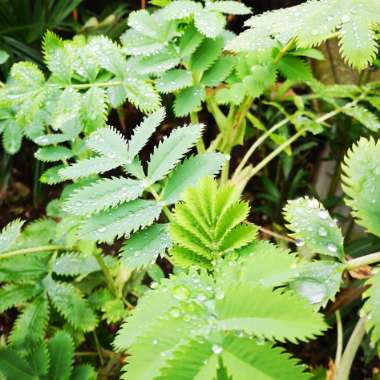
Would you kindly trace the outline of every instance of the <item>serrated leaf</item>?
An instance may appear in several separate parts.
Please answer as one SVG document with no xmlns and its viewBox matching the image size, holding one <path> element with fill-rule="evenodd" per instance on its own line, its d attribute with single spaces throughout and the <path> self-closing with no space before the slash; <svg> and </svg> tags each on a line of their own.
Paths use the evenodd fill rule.
<svg viewBox="0 0 380 380">
<path fill-rule="evenodd" d="M 80 230 L 80 236 L 85 239 L 107 242 L 111 242 L 114 238 L 124 236 L 136 231 L 142 227 L 149 226 L 159 217 L 162 207 L 160 203 L 154 201 L 144 200 L 135 200 L 119 206 L 115 208 L 101 212 L 84 221 Z"/>
<path fill-rule="evenodd" d="M 159 37 L 159 26 L 153 16 L 149 14 L 147 10 L 143 9 L 144 10 L 140 10 L 131 12 L 128 18 L 128 25 L 135 30 L 140 33 L 146 36 L 151 38 L 155 38 L 155 39 Z"/>
<path fill-rule="evenodd" d="M 122 177 L 113 177 L 111 178 L 101 179 L 87 186 L 82 187 L 74 191 L 64 203 L 64 211 L 76 215 L 89 215 L 100 211 L 138 198 L 143 192 L 146 186 L 146 182 L 134 180 Z"/>
<path fill-rule="evenodd" d="M 169 236 L 166 224 L 154 224 L 132 235 L 132 237 L 126 240 L 121 249 L 120 256 L 122 263 L 130 270 L 135 270 L 149 265 L 156 260 L 159 255 L 163 256 L 165 250 L 171 246 L 171 240 Z"/>
<path fill-rule="evenodd" d="M 216 311 L 222 327 L 228 330 L 242 330 L 250 334 L 269 339 L 275 339 L 281 341 L 288 340 L 294 342 L 297 340 L 307 340 L 323 332 L 326 328 L 322 315 L 314 312 L 307 302 L 291 293 L 280 290 L 273 291 L 272 289 L 258 286 L 253 287 L 246 284 L 236 285 L 228 284 L 228 288 L 224 291 L 224 299 L 216 301 Z M 246 301 L 248 298 L 250 302 Z"/>
<path fill-rule="evenodd" d="M 81 160 L 71 165 L 64 168 L 58 170 L 58 175 L 64 179 L 70 179 L 74 180 L 79 178 L 83 178 L 92 175 L 101 173 L 106 172 L 115 168 L 123 164 L 123 158 L 96 157 L 87 159 Z"/>
<path fill-rule="evenodd" d="M 173 68 L 178 65 L 180 61 L 180 57 L 176 53 L 174 49 L 170 48 L 165 48 L 167 49 L 161 51 L 157 53 L 141 59 L 138 63 L 137 69 L 140 74 L 157 74 L 165 72 Z"/>
<path fill-rule="evenodd" d="M 49 375 L 49 380 L 69 380 L 72 370 L 72 366 L 74 354 L 74 345 L 70 335 L 65 332 L 59 331 L 48 343 L 48 348 L 50 359 Z"/>
<path fill-rule="evenodd" d="M 189 125 L 176 129 L 156 147 L 149 160 L 148 167 L 148 178 L 153 183 L 162 179 L 173 169 L 182 158 L 195 144 L 197 140 L 201 137 L 203 125 L 199 124 Z"/>
<path fill-rule="evenodd" d="M 237 379 L 242 380 L 249 380 L 253 379 L 258 380 L 305 380 L 310 379 L 310 375 L 304 372 L 305 366 L 298 365 L 297 360 L 292 358 L 280 348 L 274 347 L 267 343 L 261 344 L 256 343 L 249 339 L 245 338 L 240 338 L 230 335 L 224 339 L 222 346 L 222 351 L 221 355 L 228 374 Z"/>
<path fill-rule="evenodd" d="M 371 233 L 380 236 L 380 221 L 379 217 L 380 209 L 380 205 L 377 201 L 377 196 L 380 190 L 380 173 L 378 169 L 380 162 L 380 143 L 370 139 L 361 138 L 348 152 L 342 165 L 343 173 L 343 189 L 347 196 L 346 201 L 347 205 L 353 209 L 353 214 L 359 224 L 363 226 Z"/>
<path fill-rule="evenodd" d="M 19 349 L 27 347 L 31 348 L 43 340 L 49 317 L 49 306 L 45 296 L 40 296 L 27 305 L 17 319 L 10 334 L 9 341 L 11 345 Z"/>
<path fill-rule="evenodd" d="M 38 376 L 34 372 L 25 359 L 20 356 L 16 351 L 6 347 L 0 347 L 0 371 L 2 375 L 6 376 L 7 379 L 38 380 Z"/>
<path fill-rule="evenodd" d="M 225 80 L 234 68 L 234 59 L 230 56 L 224 56 L 218 60 L 203 74 L 201 82 L 204 86 L 212 87 L 216 86 Z"/>
<path fill-rule="evenodd" d="M 26 284 L 5 284 L 0 290 L 0 314 L 10 308 L 24 303 L 35 296 L 38 291 L 37 290 L 34 285 Z"/>
<path fill-rule="evenodd" d="M 298 276 L 290 283 L 290 288 L 306 299 L 317 309 L 321 307 L 325 307 L 328 301 L 334 300 L 336 294 L 339 290 L 342 282 L 342 274 L 344 270 L 344 264 L 337 263 L 330 261 L 316 261 L 302 264 L 298 270 Z"/>
<path fill-rule="evenodd" d="M 289 223 L 287 227 L 293 231 L 293 236 L 299 239 L 299 245 L 305 244 L 313 253 L 319 253 L 324 255 L 336 257 L 342 260 L 344 255 L 343 238 L 342 234 L 336 222 L 331 217 L 324 207 L 315 199 L 304 197 L 289 202 L 284 210 L 285 219 Z"/>
<path fill-rule="evenodd" d="M 104 89 L 94 86 L 93 86 L 83 95 L 82 102 L 81 117 L 82 121 L 85 126 L 87 134 L 99 128 L 103 127 L 106 121 L 107 115 L 107 108 L 106 93 Z"/>
<path fill-rule="evenodd" d="M 221 14 L 216 12 L 210 11 L 206 9 L 200 12 L 196 12 L 194 16 L 194 22 L 197 29 L 208 38 L 214 38 L 220 35 L 223 31 L 226 24 L 225 17 Z"/>
<path fill-rule="evenodd" d="M 312 74 L 310 66 L 304 61 L 300 58 L 293 56 L 284 56 L 278 64 L 278 68 L 281 73 L 289 80 L 298 82 L 301 81 L 307 81 L 312 79 Z"/>
<path fill-rule="evenodd" d="M 44 171 L 40 178 L 40 182 L 47 184 L 52 185 L 65 181 L 65 178 L 60 175 L 59 173 L 61 169 L 65 168 L 65 165 L 61 164 L 63 165 L 58 165 L 48 169 Z"/>
<path fill-rule="evenodd" d="M 71 140 L 71 137 L 63 134 L 56 134 L 52 133 L 47 135 L 42 135 L 34 139 L 34 142 L 39 145 L 44 146 L 56 144 L 64 142 Z"/>
<path fill-rule="evenodd" d="M 121 40 L 124 47 L 123 50 L 128 54 L 134 56 L 145 56 L 156 53 L 164 49 L 166 46 L 165 42 L 157 41 L 156 39 L 148 37 L 132 29 L 128 29 L 121 37 Z"/>
<path fill-rule="evenodd" d="M 189 25 L 181 37 L 179 41 L 179 49 L 181 57 L 185 58 L 189 56 L 194 53 L 195 50 L 197 49 L 204 39 L 204 36 L 200 33 L 197 30 L 193 25 Z"/>
<path fill-rule="evenodd" d="M 204 87 L 201 85 L 193 85 L 182 90 L 176 97 L 174 104 L 174 112 L 177 117 L 182 117 L 186 116 L 192 112 L 198 111 L 201 106 L 202 102 L 206 97 L 206 93 Z"/>
<path fill-rule="evenodd" d="M 186 160 L 176 167 L 168 181 L 164 191 L 163 198 L 166 204 L 172 204 L 182 199 L 182 195 L 186 188 L 197 183 L 201 179 L 206 176 L 215 176 L 220 170 L 226 158 L 223 154 L 217 153 L 204 153 L 204 154 L 193 156 Z"/>
<path fill-rule="evenodd" d="M 1 230 L 0 237 L 0 253 L 9 250 L 15 242 L 16 240 L 20 235 L 22 227 L 24 223 L 25 222 L 19 219 L 16 219 L 8 224 Z"/>
<path fill-rule="evenodd" d="M 70 380 L 96 380 L 97 376 L 96 372 L 92 366 L 87 364 L 76 366 L 74 369 Z"/>
<path fill-rule="evenodd" d="M 380 121 L 376 115 L 364 107 L 356 105 L 355 107 L 345 108 L 342 109 L 342 112 L 347 115 L 355 119 L 360 123 L 370 130 L 375 132 L 379 130 L 380 128 Z"/>
<path fill-rule="evenodd" d="M 129 160 L 132 162 L 144 146 L 145 146 L 149 139 L 165 118 L 166 113 L 164 108 L 160 108 L 155 112 L 150 115 L 145 117 L 138 127 L 134 128 L 133 134 L 128 142 L 128 152 Z"/>
<path fill-rule="evenodd" d="M 191 16 L 196 12 L 202 11 L 202 5 L 196 2 L 188 0 L 177 0 L 172 2 L 160 11 L 159 15 L 167 20 L 171 20 L 180 19 Z"/>
<path fill-rule="evenodd" d="M 218 58 L 221 54 L 223 47 L 224 43 L 222 37 L 219 37 L 215 39 L 210 39 L 208 38 L 202 41 L 202 42 L 196 50 L 191 57 L 191 67 L 192 71 L 199 72 L 203 72 L 209 68 Z"/>
<path fill-rule="evenodd" d="M 192 72 L 182 69 L 173 69 L 164 73 L 161 77 L 157 79 L 156 86 L 157 90 L 162 93 L 169 93 L 177 91 L 187 87 L 190 87 L 193 83 Z"/>
<path fill-rule="evenodd" d="M 48 374 L 49 364 L 49 356 L 48 352 L 47 347 L 44 341 L 40 343 L 40 345 L 31 352 L 28 357 L 28 361 L 33 370 L 35 374 L 39 376 L 39 378 Z"/>
<path fill-rule="evenodd" d="M 64 161 L 70 158 L 73 154 L 71 150 L 70 149 L 63 146 L 51 146 L 47 147 L 39 148 L 34 155 L 39 161 L 47 162 Z"/>
<path fill-rule="evenodd" d="M 23 130 L 19 124 L 13 120 L 9 120 L 9 121 L 5 123 L 5 127 L 3 131 L 3 136 L 2 141 L 4 150 L 8 153 L 13 155 L 19 151 L 21 146 L 23 135 Z"/>
<path fill-rule="evenodd" d="M 79 290 L 69 283 L 66 283 L 55 281 L 49 276 L 45 281 L 48 294 L 53 304 L 60 314 L 76 329 L 83 331 L 90 331 L 94 329 L 97 323 L 97 319 L 93 311 L 89 306 L 87 302 L 83 297 Z"/>
</svg>

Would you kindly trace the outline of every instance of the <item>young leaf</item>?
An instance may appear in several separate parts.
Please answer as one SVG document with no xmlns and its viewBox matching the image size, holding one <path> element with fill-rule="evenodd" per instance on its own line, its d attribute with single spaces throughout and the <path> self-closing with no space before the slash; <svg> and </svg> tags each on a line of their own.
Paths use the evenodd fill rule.
<svg viewBox="0 0 380 380">
<path fill-rule="evenodd" d="M 120 252 L 120 257 L 122 262 L 128 270 L 135 270 L 147 266 L 156 261 L 157 257 L 164 254 L 166 249 L 171 246 L 171 241 L 168 232 L 167 224 L 154 224 L 132 235 L 123 245 Z"/>
<path fill-rule="evenodd" d="M 190 125 L 176 129 L 155 148 L 154 151 L 150 157 L 148 165 L 148 178 L 153 183 L 162 179 L 173 169 L 186 153 L 194 146 L 196 142 L 201 136 L 203 125 L 199 124 L 195 125 Z"/>
<path fill-rule="evenodd" d="M 190 87 L 193 83 L 192 72 L 182 69 L 173 69 L 166 72 L 157 80 L 156 85 L 157 90 L 162 93 L 169 93 L 177 91 L 187 87 Z"/>
<path fill-rule="evenodd" d="M 293 231 L 293 236 L 297 238 L 299 246 L 304 244 L 313 252 L 329 256 L 333 256 L 343 260 L 344 253 L 343 240 L 342 234 L 336 222 L 331 217 L 324 207 L 315 199 L 304 197 L 289 202 L 284 210 L 284 214 L 285 218 L 288 223 L 288 228 Z"/>
<path fill-rule="evenodd" d="M 189 25 L 186 29 L 184 33 L 181 37 L 179 41 L 179 48 L 181 57 L 186 58 L 184 57 L 189 57 L 197 49 L 204 39 L 204 36 L 200 33 L 197 30 L 193 25 Z"/>
<path fill-rule="evenodd" d="M 192 71 L 199 72 L 203 72 L 207 70 L 218 58 L 221 54 L 224 45 L 223 38 L 219 37 L 214 40 L 212 39 L 205 39 L 191 56 L 191 67 Z"/>
<path fill-rule="evenodd" d="M 201 81 L 202 84 L 209 87 L 213 87 L 218 85 L 225 80 L 234 68 L 234 61 L 232 57 L 228 56 L 224 56 L 215 62 L 204 74 Z"/>
<path fill-rule="evenodd" d="M 73 154 L 71 150 L 65 147 L 61 146 L 48 146 L 50 147 L 39 148 L 34 154 L 37 159 L 44 162 L 48 162 L 63 161 L 69 159 Z"/>
<path fill-rule="evenodd" d="M 182 90 L 176 97 L 174 104 L 174 112 L 177 117 L 184 117 L 192 112 L 197 111 L 201 106 L 202 101 L 205 99 L 206 95 L 203 85 L 193 85 Z"/>
</svg>

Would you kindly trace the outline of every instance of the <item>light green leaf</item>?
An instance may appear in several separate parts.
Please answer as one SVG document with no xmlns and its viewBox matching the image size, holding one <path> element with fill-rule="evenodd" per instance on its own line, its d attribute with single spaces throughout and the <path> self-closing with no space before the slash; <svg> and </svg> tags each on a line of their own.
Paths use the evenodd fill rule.
<svg viewBox="0 0 380 380">
<path fill-rule="evenodd" d="M 2 141 L 3 145 L 5 151 L 10 154 L 14 154 L 18 152 L 21 146 L 23 135 L 23 130 L 20 125 L 13 120 L 9 120 L 9 121 L 5 123 L 5 127 L 3 133 L 3 137 Z"/>
<path fill-rule="evenodd" d="M 72 370 L 72 366 L 74 355 L 74 345 L 70 335 L 63 331 L 59 331 L 53 338 L 49 340 L 48 345 L 48 350 L 50 358 L 49 376 L 49 380 L 69 380 Z"/>
<path fill-rule="evenodd" d="M 204 35 L 209 38 L 214 38 L 220 35 L 223 31 L 226 24 L 225 16 L 219 13 L 207 10 L 207 9 L 200 12 L 195 13 L 194 20 L 196 28 Z"/>
<path fill-rule="evenodd" d="M 188 0 L 177 0 L 173 1 L 159 12 L 159 16 L 167 20 L 184 19 L 182 18 L 188 17 L 202 10 L 202 5 L 196 2 Z"/>
<path fill-rule="evenodd" d="M 0 314 L 12 307 L 17 306 L 24 303 L 35 296 L 37 292 L 35 285 L 25 284 L 5 284 L 0 290 Z"/>
<path fill-rule="evenodd" d="M 360 123 L 370 130 L 375 132 L 379 130 L 380 128 L 380 122 L 377 116 L 364 107 L 356 105 L 355 107 L 345 108 L 342 109 L 342 112 L 347 115 L 355 119 Z"/>
<path fill-rule="evenodd" d="M 368 315 L 366 323 L 367 331 L 371 333 L 371 340 L 373 344 L 377 344 L 380 339 L 380 311 L 379 307 L 380 291 L 380 277 L 379 270 L 377 267 L 374 274 L 366 283 L 367 286 L 370 286 L 363 295 L 363 297 L 366 301 L 363 307 L 362 311 Z"/>
<path fill-rule="evenodd" d="M 38 380 L 38 376 L 34 372 L 25 359 L 20 356 L 17 352 L 9 348 L 5 347 L 0 347 L 0 372 L 8 379 L 33 380 Z"/>
<path fill-rule="evenodd" d="M 204 74 L 201 81 L 202 84 L 209 87 L 213 87 L 218 85 L 225 80 L 232 71 L 234 67 L 234 59 L 230 56 L 224 56 L 215 62 Z"/>
<path fill-rule="evenodd" d="M 232 1 L 226 0 L 224 1 L 216 1 L 211 3 L 207 3 L 206 5 L 206 9 L 212 11 L 210 10 L 228 14 L 243 15 L 250 14 L 251 12 L 249 8 L 245 5 L 242 3 L 236 1 Z"/>
<path fill-rule="evenodd" d="M 157 74 L 165 72 L 173 68 L 179 64 L 180 60 L 179 56 L 176 53 L 174 49 L 170 48 L 165 48 L 167 49 L 161 51 L 157 53 L 141 59 L 138 63 L 137 69 L 140 74 Z"/>
<path fill-rule="evenodd" d="M 120 252 L 120 257 L 123 264 L 130 270 L 135 270 L 147 266 L 156 261 L 156 260 L 159 255 L 163 256 L 165 250 L 171 246 L 171 241 L 168 233 L 166 224 L 154 224 L 132 235 L 132 237 L 125 241 Z"/>
<path fill-rule="evenodd" d="M 193 85 L 182 90 L 176 97 L 174 104 L 174 112 L 177 117 L 183 117 L 190 114 L 192 112 L 198 111 L 201 106 L 203 100 L 205 100 L 206 95 L 204 87 L 201 85 Z"/>
<path fill-rule="evenodd" d="M 69 149 L 63 146 L 51 146 L 47 147 L 39 148 L 34 155 L 39 161 L 47 162 L 64 161 L 70 158 L 73 154 L 73 152 Z"/>
<path fill-rule="evenodd" d="M 156 85 L 157 90 L 162 93 L 169 93 L 177 91 L 190 86 L 193 84 L 192 72 L 182 69 L 173 69 L 166 72 L 157 80 Z"/>
<path fill-rule="evenodd" d="M 179 41 L 179 48 L 181 57 L 185 58 L 189 56 L 194 53 L 195 50 L 197 49 L 204 39 L 204 36 L 200 33 L 197 30 L 193 25 L 189 25 L 181 37 Z"/>
<path fill-rule="evenodd" d="M 163 205 L 155 201 L 145 200 L 135 200 L 119 206 L 115 208 L 101 212 L 84 221 L 80 231 L 80 237 L 89 240 L 94 240 L 106 242 L 111 242 L 115 238 L 130 234 L 135 231 L 143 227 L 151 225 L 159 216 Z"/>
<path fill-rule="evenodd" d="M 218 58 L 221 55 L 224 43 L 223 38 L 219 37 L 215 39 L 210 39 L 208 38 L 203 41 L 192 55 L 191 58 L 191 67 L 192 71 L 199 72 L 203 72 L 207 70 Z"/>
<path fill-rule="evenodd" d="M 284 216 L 288 224 L 288 228 L 293 231 L 293 236 L 298 239 L 298 245 L 304 245 L 314 253 L 319 253 L 324 255 L 336 257 L 342 260 L 344 256 L 343 237 L 341 231 L 337 225 L 336 221 L 332 219 L 328 212 L 316 199 L 305 197 L 288 202 L 284 210 Z"/>
<path fill-rule="evenodd" d="M 22 227 L 24 223 L 25 222 L 19 219 L 16 219 L 8 224 L 1 230 L 0 237 L 0 254 L 10 249 L 20 235 Z"/>
<path fill-rule="evenodd" d="M 148 178 L 153 183 L 162 179 L 175 167 L 182 158 L 195 144 L 197 140 L 201 137 L 203 127 L 200 123 L 195 125 L 191 124 L 190 125 L 178 128 L 171 132 L 170 136 L 161 142 L 154 150 L 154 151 L 150 157 L 148 165 Z"/>
<path fill-rule="evenodd" d="M 191 157 L 176 167 L 168 181 L 164 191 L 163 198 L 166 204 L 172 204 L 182 199 L 183 192 L 191 185 L 195 185 L 201 179 L 206 176 L 215 176 L 220 170 L 226 158 L 223 154 L 217 153 L 205 153 L 203 154 Z"/>
<path fill-rule="evenodd" d="M 156 53 L 164 49 L 166 45 L 165 42 L 157 41 L 156 39 L 148 37 L 132 29 L 129 29 L 120 37 L 124 48 L 123 47 L 124 52 L 135 57 L 140 55 L 145 56 Z"/>
<path fill-rule="evenodd" d="M 303 81 L 307 81 L 312 79 L 312 74 L 310 66 L 304 61 L 301 58 L 293 56 L 284 56 L 278 64 L 278 68 L 281 73 L 288 79 L 296 82 Z"/>
</svg>

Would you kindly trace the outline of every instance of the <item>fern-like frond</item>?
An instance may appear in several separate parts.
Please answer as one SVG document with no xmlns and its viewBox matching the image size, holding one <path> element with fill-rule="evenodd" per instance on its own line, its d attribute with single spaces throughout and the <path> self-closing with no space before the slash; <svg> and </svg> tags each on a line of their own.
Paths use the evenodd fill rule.
<svg viewBox="0 0 380 380">
<path fill-rule="evenodd" d="M 10 249 L 20 235 L 22 227 L 24 223 L 25 222 L 19 219 L 16 219 L 8 224 L 1 230 L 0 237 L 0 253 Z"/>
<path fill-rule="evenodd" d="M 162 204 L 158 202 L 147 200 L 142 200 L 138 199 L 109 210 L 103 211 L 85 220 L 82 225 L 79 233 L 82 238 L 90 240 L 94 240 L 106 242 L 111 242 L 114 238 L 127 235 L 139 229 L 150 225 L 159 217 L 162 208 Z"/>
<path fill-rule="evenodd" d="M 357 221 L 370 232 L 380 237 L 380 205 L 377 201 L 377 196 L 380 190 L 380 173 L 378 170 L 380 163 L 380 142 L 376 142 L 372 139 L 361 138 L 348 152 L 342 165 L 343 173 L 343 189 L 347 196 L 346 202 L 353 210 L 353 214 Z"/>
<path fill-rule="evenodd" d="M 190 125 L 176 129 L 155 148 L 154 151 L 150 157 L 148 167 L 148 179 L 153 183 L 162 179 L 174 168 L 187 152 L 194 146 L 196 142 L 201 136 L 204 125 L 198 124 L 195 125 L 191 124 Z"/>
<path fill-rule="evenodd" d="M 233 189 L 229 186 L 218 189 L 215 181 L 207 176 L 195 187 L 188 188 L 183 197 L 185 202 L 175 205 L 174 219 L 170 224 L 170 231 L 172 239 L 178 247 L 174 246 L 171 253 L 175 261 L 177 256 L 184 265 L 184 256 L 189 255 L 188 264 L 193 260 L 199 264 L 206 263 L 209 268 L 213 260 L 225 254 L 242 247 L 255 239 L 256 229 L 253 225 L 242 224 L 248 215 L 248 205 L 243 202 L 236 201 Z"/>
<path fill-rule="evenodd" d="M 313 252 L 336 257 L 342 260 L 344 255 L 343 238 L 342 233 L 335 220 L 333 220 L 327 210 L 315 199 L 304 197 L 289 202 L 284 210 L 284 216 L 288 224 L 288 228 L 293 231 L 293 236 L 298 239 L 298 245 L 305 245 Z"/>
<path fill-rule="evenodd" d="M 216 307 L 217 315 L 220 321 L 220 328 L 230 330 L 242 330 L 250 334 L 254 334 L 259 337 L 263 337 L 267 339 L 275 339 L 281 341 L 288 340 L 293 342 L 306 340 L 310 339 L 324 331 L 326 328 L 322 315 L 316 313 L 307 302 L 292 293 L 279 290 L 273 291 L 272 289 L 259 286 L 254 287 L 246 284 L 235 285 L 227 284 L 223 299 L 216 301 Z"/>
<path fill-rule="evenodd" d="M 145 181 L 134 180 L 123 177 L 114 177 L 112 178 L 101 179 L 87 186 L 82 187 L 74 191 L 64 204 L 64 211 L 76 215 L 88 215 L 136 199 L 142 194 L 146 185 Z"/>
</svg>

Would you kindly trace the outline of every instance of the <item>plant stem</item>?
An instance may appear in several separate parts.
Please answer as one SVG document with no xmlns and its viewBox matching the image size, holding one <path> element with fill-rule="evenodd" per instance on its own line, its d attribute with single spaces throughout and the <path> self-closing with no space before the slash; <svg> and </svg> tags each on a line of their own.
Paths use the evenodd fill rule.
<svg viewBox="0 0 380 380">
<path fill-rule="evenodd" d="M 198 154 L 201 153 L 205 152 L 205 147 L 204 142 L 202 137 L 201 137 L 197 140 L 196 145 Z M 190 115 L 190 119 L 192 124 L 199 124 L 199 120 L 198 113 L 196 112 L 192 112 Z"/>
<path fill-rule="evenodd" d="M 365 324 L 367 319 L 367 315 L 363 317 L 361 317 L 356 325 L 343 353 L 341 361 L 339 367 L 337 368 L 335 380 L 348 380 L 350 372 L 355 356 L 365 334 Z"/>
<path fill-rule="evenodd" d="M 278 239 L 288 241 L 286 242 L 294 243 L 294 239 L 288 237 L 280 234 L 273 231 L 260 226 L 258 226 L 259 231 L 260 231 L 263 233 Z"/>
<path fill-rule="evenodd" d="M 49 245 L 45 246 L 40 246 L 27 248 L 17 249 L 19 250 L 10 251 L 0 254 L 0 260 L 5 259 L 16 256 L 31 253 L 39 253 L 49 251 L 55 251 L 64 250 L 68 249 L 64 246 L 56 245 Z"/>
<path fill-rule="evenodd" d="M 102 349 L 99 342 L 97 335 L 95 331 L 93 331 L 93 335 L 96 347 L 96 348 L 100 362 L 101 366 L 105 365 L 104 364 L 104 360 L 102 352 Z"/>
<path fill-rule="evenodd" d="M 94 256 L 102 271 L 106 280 L 109 290 L 113 293 L 115 297 L 120 298 L 119 294 L 114 282 L 112 275 L 103 258 L 99 252 L 94 252 Z"/>
<path fill-rule="evenodd" d="M 294 46 L 296 39 L 296 38 L 292 37 L 287 43 L 280 51 L 275 58 L 273 62 L 275 64 L 279 63 L 279 62 L 284 55 Z"/>
<path fill-rule="evenodd" d="M 376 253 L 369 254 L 361 257 L 349 260 L 346 264 L 346 270 L 351 270 L 367 265 L 373 264 L 379 262 L 380 262 L 380 252 L 376 252 Z"/>
<path fill-rule="evenodd" d="M 335 314 L 336 316 L 337 336 L 337 345 L 335 359 L 335 364 L 336 368 L 339 368 L 342 356 L 343 346 L 343 329 L 341 316 L 339 310 L 337 310 Z"/>
</svg>

